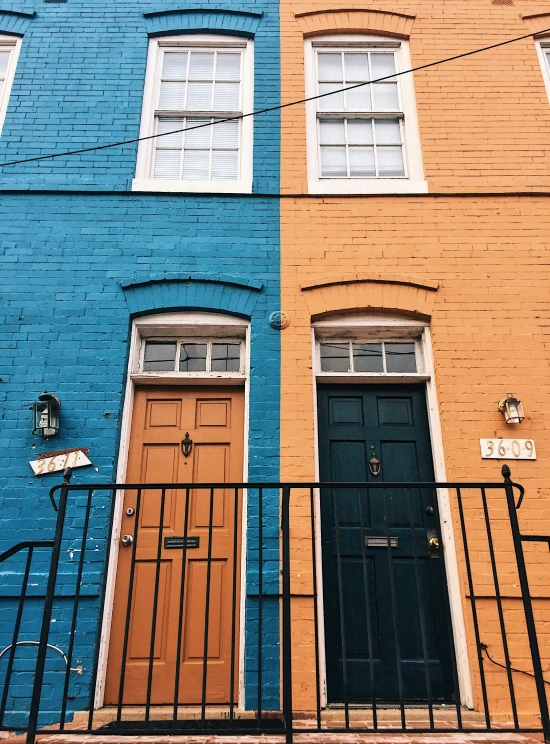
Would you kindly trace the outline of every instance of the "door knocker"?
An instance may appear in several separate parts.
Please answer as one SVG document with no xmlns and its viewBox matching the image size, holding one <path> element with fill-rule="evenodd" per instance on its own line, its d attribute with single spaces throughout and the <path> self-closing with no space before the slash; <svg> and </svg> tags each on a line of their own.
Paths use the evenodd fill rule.
<svg viewBox="0 0 550 744">
<path fill-rule="evenodd" d="M 369 462 L 369 470 L 373 476 L 378 476 L 381 471 L 381 463 L 376 457 L 374 452 Z"/>
<path fill-rule="evenodd" d="M 193 441 L 189 438 L 189 434 L 190 433 L 186 432 L 185 437 L 181 442 L 181 446 L 182 452 L 185 457 L 188 457 L 191 453 L 193 445 Z"/>
</svg>

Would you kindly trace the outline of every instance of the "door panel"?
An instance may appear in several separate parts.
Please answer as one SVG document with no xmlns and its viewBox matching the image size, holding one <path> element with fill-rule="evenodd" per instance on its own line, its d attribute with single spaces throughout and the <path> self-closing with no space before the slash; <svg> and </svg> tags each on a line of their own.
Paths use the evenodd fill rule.
<svg viewBox="0 0 550 744">
<path fill-rule="evenodd" d="M 363 702 L 375 698 L 386 701 L 427 699 L 428 694 L 435 700 L 449 700 L 452 688 L 449 634 L 450 623 L 445 598 L 446 587 L 440 554 L 428 548 L 428 531 L 440 534 L 437 521 L 436 496 L 430 489 L 406 488 L 373 489 L 368 487 L 328 489 L 321 493 L 321 519 L 328 692 L 329 702 Z M 434 482 L 424 387 L 417 386 L 345 386 L 322 386 L 318 387 L 320 478 L 326 482 Z M 374 454 L 381 463 L 381 474 L 376 477 L 370 473 L 368 462 Z M 400 668 L 402 687 L 398 682 Z"/>
<path fill-rule="evenodd" d="M 119 552 L 105 698 L 106 704 L 118 702 L 121 672 L 124 666 L 124 704 L 144 704 L 146 700 L 152 635 L 154 635 L 151 704 L 174 703 L 178 635 L 182 640 L 178 698 L 180 703 L 200 703 L 202 699 L 205 643 L 205 620 L 208 594 L 208 626 L 206 703 L 229 703 L 232 672 L 230 668 L 233 611 L 238 628 L 239 554 L 233 555 L 235 529 L 240 529 L 242 491 L 238 491 L 239 504 L 235 523 L 235 489 L 165 488 L 161 536 L 162 490 L 144 487 L 139 498 L 139 514 L 127 515 L 126 508 L 132 507 L 137 510 L 138 492 L 125 491 L 121 534 L 133 534 L 135 542 L 135 561 L 132 585 L 131 578 L 132 548 L 121 547 Z M 243 478 L 244 397 L 242 391 L 210 388 L 156 388 L 137 388 L 134 403 L 127 480 L 131 483 L 169 483 L 240 482 Z M 165 542 L 167 538 L 183 538 L 186 520 L 188 525 L 188 537 L 198 540 L 198 547 L 170 549 Z M 131 604 L 127 656 L 123 665 L 123 649 L 128 603 L 131 594 Z M 160 537 L 160 552 L 156 621 L 153 629 L 154 600 Z M 187 458 L 183 453 L 181 443 L 187 434 L 194 444 Z M 235 559 L 237 599 L 233 608 L 233 580 Z M 180 608 L 183 600 L 183 624 L 179 629 Z M 234 690 L 238 672 L 236 667 L 233 671 Z"/>
</svg>

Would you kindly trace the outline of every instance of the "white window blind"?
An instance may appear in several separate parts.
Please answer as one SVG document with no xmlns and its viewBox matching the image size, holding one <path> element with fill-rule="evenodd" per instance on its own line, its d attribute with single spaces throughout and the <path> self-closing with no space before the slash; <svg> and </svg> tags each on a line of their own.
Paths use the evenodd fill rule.
<svg viewBox="0 0 550 744">
<path fill-rule="evenodd" d="M 14 46 L 5 46 L 0 43 L 0 102 L 2 99 L 2 95 L 4 91 L 10 63 L 10 59 L 12 54 L 14 50 Z"/>
<path fill-rule="evenodd" d="M 157 179 L 218 181 L 239 179 L 239 165 L 241 126 L 240 120 L 216 123 L 214 122 L 242 114 L 242 49 L 163 49 L 158 90 L 158 106 L 155 114 L 156 133 L 165 135 L 155 139 L 153 177 Z"/>
<path fill-rule="evenodd" d="M 395 50 L 379 51 L 370 51 L 359 46 L 356 50 L 319 49 L 316 53 L 316 69 L 318 93 L 325 96 L 317 101 L 317 117 L 319 152 L 319 172 L 321 178 L 373 178 L 406 177 L 403 152 L 404 118 L 397 78 L 390 78 L 396 71 L 396 54 Z M 341 89 L 380 78 L 389 78 L 383 81 L 345 91 Z"/>
</svg>

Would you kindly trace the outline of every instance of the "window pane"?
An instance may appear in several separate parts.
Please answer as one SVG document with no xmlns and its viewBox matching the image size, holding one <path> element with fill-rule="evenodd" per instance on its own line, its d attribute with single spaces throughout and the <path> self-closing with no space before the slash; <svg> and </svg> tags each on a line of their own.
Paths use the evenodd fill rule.
<svg viewBox="0 0 550 744">
<path fill-rule="evenodd" d="M 389 119 L 376 119 L 375 124 L 376 144 L 401 144 L 401 133 L 399 120 Z"/>
<path fill-rule="evenodd" d="M 320 119 L 320 141 L 321 145 L 333 144 L 344 145 L 345 143 L 345 137 L 344 120 Z"/>
<path fill-rule="evenodd" d="M 373 85 L 374 110 L 384 111 L 399 110 L 399 104 L 397 88 L 397 83 L 381 83 Z"/>
<path fill-rule="evenodd" d="M 215 123 L 213 126 L 213 146 L 216 148 L 237 148 L 239 139 L 239 121 L 229 121 L 231 122 Z"/>
<path fill-rule="evenodd" d="M 221 371 L 238 372 L 240 369 L 240 344 L 228 344 L 212 343 L 212 358 L 211 367 L 212 371 Z"/>
<path fill-rule="evenodd" d="M 365 86 L 346 91 L 346 110 L 353 111 L 371 111 L 371 101 L 370 86 Z"/>
<path fill-rule="evenodd" d="M 318 100 L 319 110 L 329 110 L 342 111 L 344 108 L 344 96 L 343 92 L 317 99 Z M 321 95 L 342 88 L 342 83 L 321 83 L 319 86 L 319 94 Z"/>
<path fill-rule="evenodd" d="M 217 57 L 216 74 L 216 80 L 232 80 L 236 81 L 240 80 L 241 57 L 241 53 L 218 53 Z"/>
<path fill-rule="evenodd" d="M 350 372 L 350 364 L 349 343 L 324 343 L 320 344 L 321 366 L 321 371 L 332 372 Z"/>
<path fill-rule="evenodd" d="M 203 126 L 206 124 L 210 124 L 211 120 L 209 119 L 200 119 L 188 118 L 186 121 L 186 127 L 189 130 L 185 132 L 185 149 L 204 149 L 210 147 L 211 130 L 211 126 Z M 195 129 L 192 127 L 200 127 Z"/>
<path fill-rule="evenodd" d="M 237 180 L 238 176 L 238 151 L 218 151 L 220 150 L 212 152 L 212 179 L 217 180 Z"/>
<path fill-rule="evenodd" d="M 155 154 L 154 173 L 154 178 L 173 179 L 181 179 L 181 150 L 157 149 Z"/>
<path fill-rule="evenodd" d="M 362 145 L 373 144 L 373 140 L 371 119 L 347 119 L 347 127 L 348 143 L 354 145 L 352 144 Z"/>
<path fill-rule="evenodd" d="M 213 81 L 214 77 L 214 53 L 192 52 L 191 55 L 189 75 L 189 80 L 202 80 Z"/>
<path fill-rule="evenodd" d="M 183 130 L 185 126 L 183 119 L 167 118 L 159 118 L 157 125 L 157 134 L 163 134 L 169 132 L 174 132 L 177 130 Z M 156 145 L 158 149 L 167 148 L 182 148 L 183 132 L 180 131 L 173 134 L 167 134 L 156 139 Z"/>
<path fill-rule="evenodd" d="M 385 343 L 386 365 L 387 372 L 402 373 L 412 373 L 417 372 L 415 352 L 415 343 Z"/>
<path fill-rule="evenodd" d="M 10 52 L 4 51 L 0 51 L 0 77 L 4 77 L 6 73 L 9 59 L 10 57 Z"/>
<path fill-rule="evenodd" d="M 214 100 L 214 108 L 219 111 L 238 111 L 240 108 L 240 83 L 216 83 L 215 85 Z"/>
<path fill-rule="evenodd" d="M 187 68 L 188 52 L 165 52 L 164 56 L 163 65 L 162 78 L 165 80 L 186 80 L 187 76 Z"/>
<path fill-rule="evenodd" d="M 143 367 L 144 371 L 174 371 L 175 367 L 176 346 L 176 342 L 160 342 L 152 341 L 146 343 Z"/>
<path fill-rule="evenodd" d="M 347 175 L 346 156 L 345 147 L 321 146 L 321 177 L 346 177 Z"/>
<path fill-rule="evenodd" d="M 377 79 L 391 75 L 395 73 L 395 58 L 394 53 L 371 53 L 371 64 L 372 80 Z"/>
<path fill-rule="evenodd" d="M 212 93 L 213 83 L 205 83 L 189 82 L 188 93 L 187 108 L 191 110 L 208 110 L 212 108 Z"/>
<path fill-rule="evenodd" d="M 360 82 L 369 80 L 368 58 L 368 54 L 354 53 L 344 53 L 345 77 L 345 83 Z"/>
<path fill-rule="evenodd" d="M 354 368 L 355 372 L 383 372 L 383 361 L 382 344 L 372 343 L 353 343 L 353 352 Z"/>
<path fill-rule="evenodd" d="M 334 81 L 341 82 L 343 81 L 342 68 L 342 55 L 339 53 L 320 53 L 317 55 L 318 63 L 318 81 Z"/>
<path fill-rule="evenodd" d="M 374 177 L 376 174 L 374 156 L 374 147 L 360 147 L 354 146 L 349 148 L 350 177 Z"/>
<path fill-rule="evenodd" d="M 393 176 L 395 177 L 404 176 L 404 170 L 403 155 L 401 146 L 394 147 L 386 146 L 381 147 L 377 147 L 378 170 L 380 177 L 388 177 Z"/>
<path fill-rule="evenodd" d="M 184 154 L 183 179 L 198 180 L 209 180 L 209 151 L 195 150 L 186 150 Z"/>
<path fill-rule="evenodd" d="M 160 92 L 159 108 L 165 110 L 180 110 L 185 108 L 185 99 L 186 83 L 182 82 L 162 82 Z"/>
<path fill-rule="evenodd" d="M 180 350 L 179 371 L 187 371 L 191 372 L 198 371 L 206 371 L 206 361 L 207 345 L 204 343 L 186 343 L 181 345 Z"/>
</svg>

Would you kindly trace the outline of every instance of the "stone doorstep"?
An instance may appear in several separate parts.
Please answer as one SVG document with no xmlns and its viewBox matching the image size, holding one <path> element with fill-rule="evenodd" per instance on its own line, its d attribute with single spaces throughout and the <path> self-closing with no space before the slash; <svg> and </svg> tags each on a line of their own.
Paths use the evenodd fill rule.
<svg viewBox="0 0 550 744">
<path fill-rule="evenodd" d="M 543 740 L 542 734 L 487 733 L 467 734 L 457 732 L 442 734 L 334 734 L 326 733 L 294 734 L 294 744 L 540 744 Z M 168 736 L 164 735 L 154 736 L 145 735 L 133 736 L 114 736 L 50 734 L 37 736 L 37 744 L 286 744 L 284 735 L 240 736 L 199 736 L 195 735 L 183 736 Z M 23 735 L 2 740 L 4 744 L 21 744 L 26 740 Z"/>
</svg>

